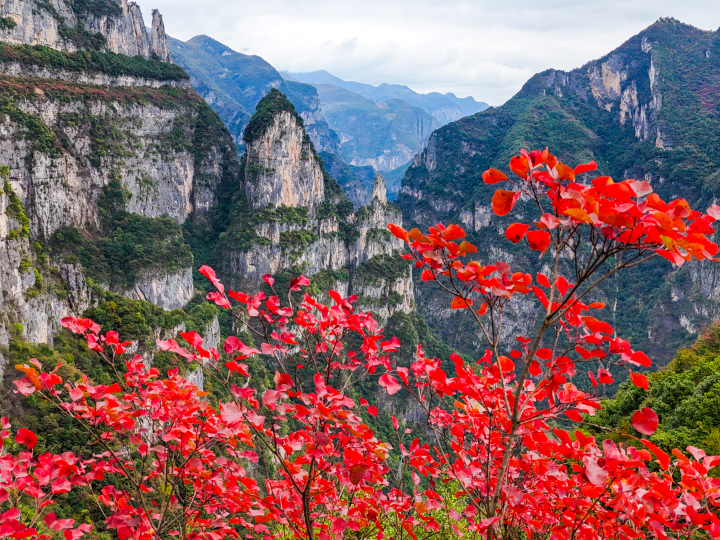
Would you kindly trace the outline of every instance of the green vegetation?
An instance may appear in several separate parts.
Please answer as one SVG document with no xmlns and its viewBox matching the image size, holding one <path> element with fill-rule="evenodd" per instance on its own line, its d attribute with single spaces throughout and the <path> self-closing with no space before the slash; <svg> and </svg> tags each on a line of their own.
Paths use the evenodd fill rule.
<svg viewBox="0 0 720 540">
<path fill-rule="evenodd" d="M 107 43 L 106 37 L 100 32 L 92 33 L 85 28 L 84 23 L 80 21 L 75 27 L 65 26 L 61 26 L 58 31 L 61 36 L 74 44 L 79 49 L 89 51 L 103 49 Z"/>
<path fill-rule="evenodd" d="M 123 209 L 130 195 L 121 185 L 119 180 L 114 179 L 104 189 L 99 201 L 101 226 L 99 230 L 83 232 L 73 227 L 62 227 L 54 233 L 48 244 L 51 253 L 64 258 L 69 262 L 80 261 L 89 277 L 98 282 L 108 284 L 112 290 L 126 290 L 132 287 L 145 270 L 161 270 L 167 272 L 174 272 L 192 265 L 193 258 L 190 248 L 183 240 L 182 228 L 170 217 L 150 218 L 131 213 Z"/>
<path fill-rule="evenodd" d="M 273 123 L 276 114 L 282 112 L 288 112 L 294 116 L 299 126 L 303 126 L 302 118 L 298 115 L 292 103 L 288 100 L 286 96 L 274 87 L 266 96 L 261 99 L 257 106 L 256 112 L 252 117 L 245 130 L 243 137 L 244 143 L 249 144 L 261 137 L 266 132 L 268 127 Z"/>
<path fill-rule="evenodd" d="M 97 50 L 71 53 L 64 52 L 41 45 L 12 45 L 5 43 L 0 43 L 0 63 L 18 63 L 27 67 L 37 67 L 63 70 L 81 73 L 100 73 L 112 76 L 130 76 L 163 81 L 176 81 L 189 80 L 189 76 L 180 66 L 152 59 L 148 60 L 139 56 L 131 57 L 116 53 Z M 83 29 L 65 27 L 61 32 L 69 33 L 80 39 L 84 39 Z M 75 39 L 69 35 L 68 39 Z M 89 40 L 96 39 L 90 36 Z"/>
<path fill-rule="evenodd" d="M 29 114 L 18 108 L 14 100 L 7 97 L 0 97 L 0 115 L 4 115 L 9 117 L 13 123 L 17 124 L 21 131 L 21 135 L 31 143 L 32 151 L 44 153 L 53 158 L 59 157 L 60 153 L 60 149 L 57 138 L 53 132 L 44 122 L 41 117 Z M 30 157 L 32 160 L 32 153 Z"/>
<path fill-rule="evenodd" d="M 309 220 L 308 215 L 307 208 L 301 207 L 288 207 L 283 205 L 276 208 L 265 208 L 255 213 L 252 218 L 253 223 L 258 224 L 270 222 L 292 225 L 303 225 L 307 224 Z"/>
<path fill-rule="evenodd" d="M 313 230 L 305 229 L 301 229 L 299 230 L 294 230 L 281 233 L 279 245 L 284 252 L 295 253 L 302 251 L 317 240 L 317 237 Z"/>
<path fill-rule="evenodd" d="M 658 414 L 660 421 L 658 431 L 648 439 L 669 452 L 673 448 L 684 449 L 690 445 L 702 448 L 710 455 L 720 454 L 720 324 L 714 324 L 691 348 L 680 350 L 667 367 L 655 373 L 648 374 L 649 391 L 633 386 L 629 381 L 624 383 L 614 399 L 603 402 L 601 411 L 589 422 L 614 429 L 614 438 L 624 440 L 626 435 L 642 436 L 631 427 L 631 418 L 634 412 L 645 407 L 650 407 Z"/>
<path fill-rule="evenodd" d="M 390 284 L 401 278 L 408 278 L 410 274 L 411 264 L 408 260 L 401 258 L 398 252 L 391 254 L 384 254 L 376 256 L 366 262 L 360 264 L 354 272 L 360 284 L 378 285 L 383 281 Z"/>
<path fill-rule="evenodd" d="M 19 223 L 19 227 L 9 231 L 8 238 L 12 240 L 22 237 L 26 239 L 29 235 L 29 219 L 26 215 L 19 197 L 15 194 L 9 182 L 9 168 L 6 164 L 0 167 L 0 177 L 3 181 L 3 188 L 2 192 L 8 197 L 9 203 L 6 212 L 8 216 L 16 219 Z"/>
<path fill-rule="evenodd" d="M 0 17 L 0 30 L 11 30 L 17 26 L 16 22 L 13 18 L 9 17 Z"/>
<path fill-rule="evenodd" d="M 79 18 L 83 19 L 91 14 L 97 18 L 106 16 L 110 18 L 122 16 L 122 9 L 119 3 L 113 0 L 71 0 L 70 3 L 74 12 Z"/>
</svg>

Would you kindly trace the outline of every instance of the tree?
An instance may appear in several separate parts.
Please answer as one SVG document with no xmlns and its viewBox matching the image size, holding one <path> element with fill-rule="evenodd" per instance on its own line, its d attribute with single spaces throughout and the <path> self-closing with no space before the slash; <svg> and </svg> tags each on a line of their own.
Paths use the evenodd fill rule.
<svg viewBox="0 0 720 540">
<path fill-rule="evenodd" d="M 610 276 L 659 255 L 678 265 L 691 258 L 712 259 L 719 249 L 707 238 L 720 208 L 712 207 L 706 215 L 691 210 L 685 201 L 662 202 L 644 181 L 615 183 L 605 176 L 583 185 L 574 178 L 595 169 L 594 163 L 569 169 L 545 150 L 517 155 L 509 166 L 517 174 L 516 191 L 498 190 L 493 198 L 494 212 L 504 217 L 520 199 L 539 213 L 535 222 L 509 225 L 504 233 L 510 242 L 526 242 L 546 260 L 548 270 L 533 277 L 501 261 L 484 265 L 464 258 L 477 251 L 457 225 L 431 227 L 427 234 L 390 225 L 389 231 L 406 242 L 424 281 L 434 283 L 451 295 L 450 307 L 473 317 L 488 348 L 475 364 L 453 354 L 450 367 L 418 350 L 410 367 L 397 366 L 390 356 L 401 345 L 396 338 L 386 339 L 372 315 L 353 311 L 353 299 L 330 290 L 328 306 L 300 291 L 310 282 L 302 276 L 292 281 L 286 299 L 281 300 L 270 275 L 263 278 L 274 295 L 243 293 L 227 289 L 209 266 L 199 270 L 216 288 L 207 298 L 231 313 L 245 334 L 226 338 L 223 352 L 205 347 L 196 332 L 180 333 L 186 347 L 171 339 L 157 344 L 200 368 L 219 393 L 217 400 L 171 371 L 166 378 L 139 358 L 122 359 L 130 344 L 86 319 L 67 318 L 62 324 L 85 338 L 117 377 L 114 385 L 94 385 L 86 378 L 64 384 L 59 375 L 20 365 L 26 376 L 15 383 L 20 393 L 41 395 L 79 423 L 94 440 L 94 456 L 82 461 L 83 480 L 107 515 L 105 526 L 124 538 L 293 537 L 324 540 L 357 537 L 428 538 L 450 534 L 491 539 L 540 539 L 673 538 L 720 537 L 720 520 L 717 511 L 720 481 L 707 475 L 720 461 L 693 447 L 669 455 L 645 438 L 634 439 L 634 447 L 596 440 L 581 429 L 571 433 L 562 426 L 586 423 L 600 406 L 597 396 L 573 384 L 579 369 L 589 367 L 587 387 L 609 384 L 618 369 L 627 369 L 634 384 L 647 389 L 647 379 L 635 370 L 651 363 L 648 357 L 614 334 L 611 325 L 595 317 L 605 306 L 589 301 L 593 290 Z M 398 448 L 377 438 L 370 425 L 379 410 L 364 399 L 350 397 L 360 381 L 375 381 L 390 396 L 405 392 L 426 412 L 428 429 L 421 440 L 393 417 Z M 504 325 L 508 306 L 522 298 L 535 303 L 538 320 L 531 335 L 510 340 Z M 252 383 L 249 365 L 258 356 L 277 369 L 268 389 Z M 659 423 L 655 412 L 646 407 L 633 415 L 633 425 L 640 434 L 651 435 Z M 511 182 L 501 171 L 491 169 L 483 176 L 487 183 Z M 390 466 L 393 455 L 399 457 L 399 471 Z"/>
</svg>

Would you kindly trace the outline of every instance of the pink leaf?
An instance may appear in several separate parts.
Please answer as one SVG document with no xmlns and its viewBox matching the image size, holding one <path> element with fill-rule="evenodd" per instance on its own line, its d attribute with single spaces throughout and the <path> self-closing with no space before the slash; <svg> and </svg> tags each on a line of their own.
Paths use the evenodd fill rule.
<svg viewBox="0 0 720 540">
<path fill-rule="evenodd" d="M 392 395 L 398 392 L 401 388 L 401 387 L 397 380 L 392 376 L 385 372 L 379 379 L 379 385 L 385 388 L 388 394 Z"/>
</svg>

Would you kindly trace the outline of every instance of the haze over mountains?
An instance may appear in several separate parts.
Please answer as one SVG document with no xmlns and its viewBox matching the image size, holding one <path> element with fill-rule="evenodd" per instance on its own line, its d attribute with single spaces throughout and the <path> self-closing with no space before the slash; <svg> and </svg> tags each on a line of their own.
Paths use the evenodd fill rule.
<svg viewBox="0 0 720 540">
<path fill-rule="evenodd" d="M 351 81 L 345 81 L 324 70 L 318 70 L 313 72 L 299 73 L 291 73 L 281 72 L 284 78 L 315 85 L 331 84 L 351 91 L 362 96 L 373 100 L 382 102 L 392 99 L 400 99 L 413 106 L 421 108 L 438 120 L 439 124 L 443 125 L 486 109 L 490 106 L 483 102 L 477 102 L 473 97 L 459 98 L 452 93 L 443 94 L 436 92 L 425 94 L 420 94 L 403 85 L 391 84 L 384 83 L 377 86 Z"/>
</svg>

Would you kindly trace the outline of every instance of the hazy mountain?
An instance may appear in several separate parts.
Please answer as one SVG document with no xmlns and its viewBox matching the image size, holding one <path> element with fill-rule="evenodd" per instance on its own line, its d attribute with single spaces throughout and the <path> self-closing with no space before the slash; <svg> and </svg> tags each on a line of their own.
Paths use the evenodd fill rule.
<svg viewBox="0 0 720 540">
<path fill-rule="evenodd" d="M 475 101 L 474 97 L 458 98 L 452 93 L 443 94 L 435 92 L 424 94 L 418 93 L 403 85 L 389 84 L 384 83 L 378 86 L 350 81 L 345 81 L 324 70 L 305 73 L 281 73 L 285 78 L 314 85 L 323 84 L 332 84 L 349 90 L 369 99 L 382 102 L 392 99 L 400 99 L 413 106 L 421 108 L 437 119 L 441 126 L 469 115 L 472 115 L 489 107 L 487 103 Z"/>
<path fill-rule="evenodd" d="M 258 56 L 241 54 L 207 36 L 199 35 L 185 42 L 170 37 L 168 41 L 174 61 L 185 69 L 191 76 L 192 86 L 218 113 L 229 129 L 240 149 L 243 150 L 242 134 L 259 101 L 273 88 L 279 89 L 289 98 L 303 118 L 306 128 L 318 151 L 339 152 L 339 141 L 328 127 L 320 112 L 317 93 L 314 87 L 302 83 L 284 80 L 273 66 Z"/>
<path fill-rule="evenodd" d="M 707 208 L 720 194 L 720 33 L 700 30 L 672 19 L 662 19 L 605 56 L 570 72 L 548 70 L 532 77 L 514 97 L 501 107 L 493 108 L 445 126 L 434 132 L 425 150 L 407 171 L 397 203 L 403 208 L 405 221 L 426 227 L 440 222 L 462 222 L 481 246 L 480 258 L 504 258 L 523 268 L 537 263 L 498 234 L 508 221 L 493 214 L 489 205 L 495 186 L 485 186 L 480 176 L 489 166 L 507 170 L 508 159 L 522 148 L 543 148 L 547 146 L 564 161 L 572 164 L 596 160 L 601 172 L 621 181 L 629 177 L 647 180 L 664 200 L 685 197 L 694 208 Z M 626 274 L 624 281 L 609 282 L 597 295 L 612 307 L 618 333 L 633 340 L 633 345 L 653 351 L 661 363 L 671 359 L 678 347 L 691 343 L 708 323 L 720 317 L 720 273 L 712 263 L 690 263 L 678 270 L 660 261 L 642 271 Z M 452 315 L 444 319 L 434 318 L 436 326 L 444 328 L 446 337 L 463 335 Z M 418 304 L 432 310 L 433 300 L 423 297 Z"/>
<path fill-rule="evenodd" d="M 389 171 L 408 163 L 422 148 L 425 141 L 438 126 L 437 120 L 423 110 L 412 106 L 402 100 L 394 99 L 383 102 L 378 102 L 337 86 L 329 84 L 317 84 L 317 88 L 323 114 L 330 126 L 339 135 L 344 157 L 353 166 L 371 166 L 377 171 Z"/>
</svg>

